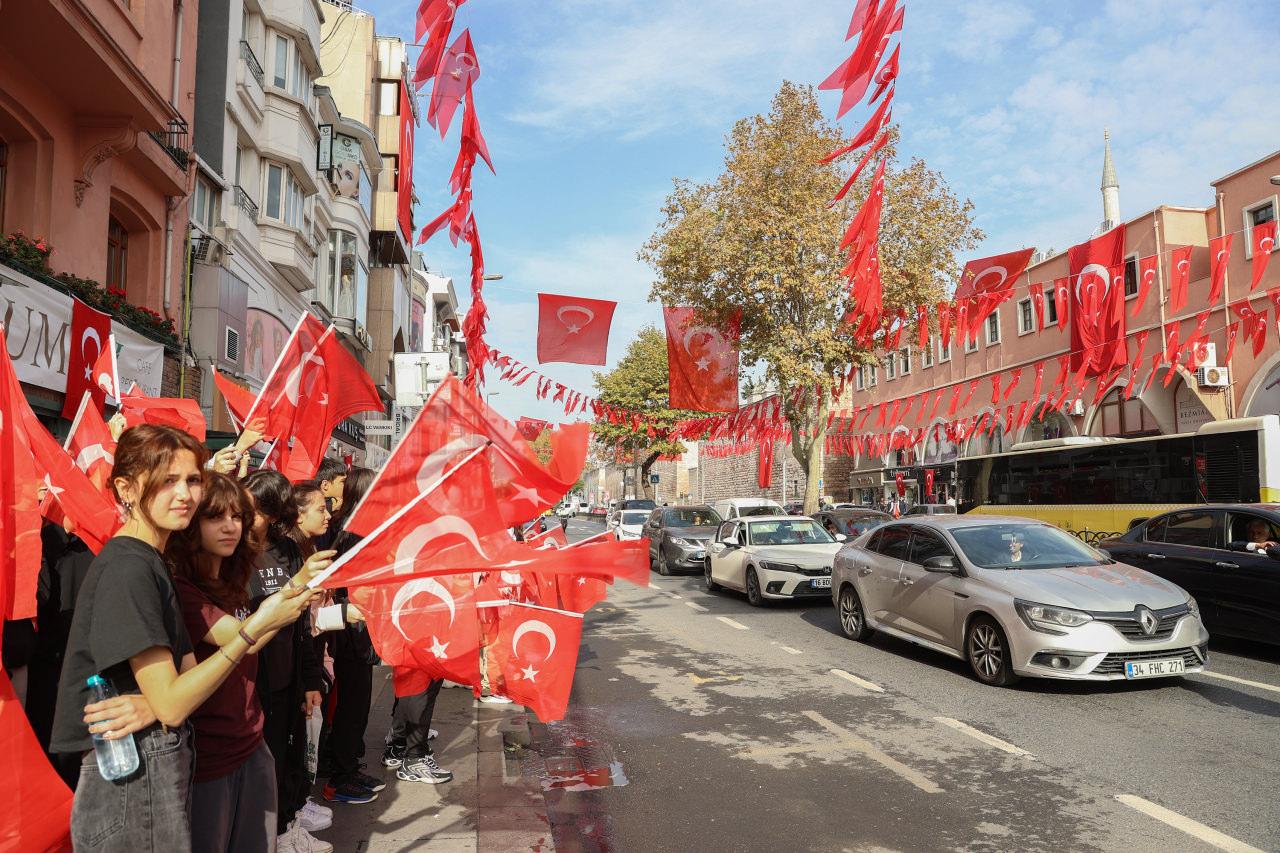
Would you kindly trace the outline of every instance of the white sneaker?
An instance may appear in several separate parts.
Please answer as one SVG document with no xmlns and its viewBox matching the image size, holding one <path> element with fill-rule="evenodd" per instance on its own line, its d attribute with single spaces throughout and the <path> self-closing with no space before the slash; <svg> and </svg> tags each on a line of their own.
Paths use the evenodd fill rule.
<svg viewBox="0 0 1280 853">
<path fill-rule="evenodd" d="M 295 851 L 299 853 L 331 853 L 334 849 L 333 845 L 327 842 L 310 835 L 308 831 L 296 821 L 293 825 Z"/>
<path fill-rule="evenodd" d="M 308 798 L 305 804 L 297 813 L 296 821 L 301 828 L 309 832 L 321 831 L 332 826 L 332 810 L 321 806 Z"/>
<path fill-rule="evenodd" d="M 488 704 L 512 704 L 513 700 L 509 698 L 495 694 L 491 694 L 480 697 L 479 701 Z"/>
<path fill-rule="evenodd" d="M 287 831 L 277 837 L 277 843 L 275 849 L 276 853 L 300 853 L 294 841 L 295 836 L 292 823 Z"/>
<path fill-rule="evenodd" d="M 431 728 L 429 731 L 428 740 L 438 738 L 439 734 L 438 730 Z"/>
</svg>

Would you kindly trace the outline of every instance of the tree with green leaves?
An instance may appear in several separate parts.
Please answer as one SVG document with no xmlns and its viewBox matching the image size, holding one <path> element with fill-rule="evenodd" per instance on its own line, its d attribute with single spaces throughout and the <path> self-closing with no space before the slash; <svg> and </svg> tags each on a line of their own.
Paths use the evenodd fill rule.
<svg viewBox="0 0 1280 853">
<path fill-rule="evenodd" d="M 649 436 L 646 422 L 634 433 L 630 421 L 616 424 L 601 419 L 594 424 L 593 433 L 598 443 L 613 454 L 615 459 L 628 461 L 639 469 L 638 484 L 646 497 L 653 498 L 653 491 L 648 481 L 650 469 L 661 456 L 684 453 L 685 447 L 678 441 L 669 439 L 668 434 L 678 421 L 696 417 L 699 413 L 670 409 L 669 404 L 669 374 L 665 336 L 651 325 L 641 329 L 629 345 L 626 353 L 613 370 L 593 374 L 598 398 L 604 404 L 646 416 L 654 427 L 655 437 Z"/>
<path fill-rule="evenodd" d="M 744 365 L 764 365 L 763 381 L 780 395 L 792 434 L 792 453 L 807 474 L 805 512 L 818 510 L 825 430 L 832 391 L 852 365 L 871 363 L 876 357 L 856 341 L 844 319 L 853 309 L 847 280 L 840 274 L 848 258 L 839 248 L 844 231 L 869 192 L 873 168 L 868 168 L 842 202 L 831 203 L 852 168 L 841 160 L 821 165 L 820 159 L 848 142 L 843 131 L 824 120 L 812 88 L 787 82 L 775 96 L 770 113 L 739 120 L 728 136 L 724 172 L 706 184 L 679 179 L 664 205 L 662 222 L 638 255 L 658 273 L 650 297 L 667 305 L 693 306 L 710 323 L 724 327 L 735 312 L 741 311 L 741 352 Z M 917 159 L 901 167 L 897 162 L 896 135 L 885 149 L 884 207 L 878 239 L 885 315 L 938 301 L 960 272 L 957 253 L 974 247 L 983 235 L 972 223 L 972 203 L 956 198 L 941 175 Z"/>
</svg>

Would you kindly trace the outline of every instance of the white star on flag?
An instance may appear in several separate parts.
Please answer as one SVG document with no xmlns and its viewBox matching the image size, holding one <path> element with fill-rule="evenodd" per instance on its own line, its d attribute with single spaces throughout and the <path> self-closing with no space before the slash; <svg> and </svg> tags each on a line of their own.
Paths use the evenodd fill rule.
<svg viewBox="0 0 1280 853">
<path fill-rule="evenodd" d="M 447 648 L 450 643 L 441 643 L 438 638 L 433 635 L 433 643 L 430 649 L 431 654 L 438 659 L 442 659 L 446 656 Z"/>
<path fill-rule="evenodd" d="M 567 327 L 568 334 L 575 334 L 580 332 L 580 327 L 575 324 L 572 324 Z"/>
<path fill-rule="evenodd" d="M 704 356 L 696 362 L 698 369 L 704 371 L 708 370 L 710 363 L 708 359 Z"/>
<path fill-rule="evenodd" d="M 585 577 L 579 577 L 577 580 L 577 584 L 581 586 L 581 585 L 585 585 L 587 578 Z"/>
<path fill-rule="evenodd" d="M 531 665 L 528 665 L 520 671 L 524 678 L 532 682 L 536 680 L 537 671 L 533 669 Z"/>
<path fill-rule="evenodd" d="M 538 491 L 532 487 L 528 486 L 524 486 L 516 490 L 512 499 L 515 501 L 524 501 L 537 506 L 541 501 L 541 497 Z"/>
</svg>

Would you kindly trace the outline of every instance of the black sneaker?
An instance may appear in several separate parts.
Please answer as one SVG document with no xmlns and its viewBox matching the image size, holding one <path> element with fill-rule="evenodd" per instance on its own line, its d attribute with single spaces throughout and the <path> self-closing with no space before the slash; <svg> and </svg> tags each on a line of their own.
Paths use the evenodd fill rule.
<svg viewBox="0 0 1280 853">
<path fill-rule="evenodd" d="M 358 771 L 350 776 L 350 781 L 373 792 L 378 792 L 386 789 L 386 783 L 382 780 L 365 773 Z"/>
<path fill-rule="evenodd" d="M 383 766 L 390 769 L 398 768 L 402 766 L 407 750 L 407 745 L 403 743 L 388 743 L 385 748 L 382 758 Z"/>
<path fill-rule="evenodd" d="M 410 759 L 397 771 L 397 778 L 404 781 L 413 782 L 423 782 L 429 784 L 438 784 L 451 781 L 453 777 L 452 772 L 439 767 L 432 754 Z"/>
<path fill-rule="evenodd" d="M 326 801 L 355 804 L 367 804 L 377 799 L 378 794 L 360 785 L 350 782 L 343 782 L 336 785 L 332 780 L 323 788 L 323 796 Z"/>
</svg>

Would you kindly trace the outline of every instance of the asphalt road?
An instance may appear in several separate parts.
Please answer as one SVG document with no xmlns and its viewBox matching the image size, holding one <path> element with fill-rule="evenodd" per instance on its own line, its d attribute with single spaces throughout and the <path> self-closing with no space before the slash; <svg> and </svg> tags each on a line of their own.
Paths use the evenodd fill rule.
<svg viewBox="0 0 1280 853">
<path fill-rule="evenodd" d="M 934 851 L 1057 851 L 1280 850 L 1280 652 L 1256 645 L 1211 646 L 1211 672 L 1178 680 L 1096 684 L 1026 681 L 1013 688 L 984 688 L 969 675 L 964 664 L 883 635 L 855 644 L 840 635 L 835 611 L 819 601 L 753 609 L 737 593 L 706 593 L 701 578 L 655 576 L 649 589 L 619 583 L 587 619 L 570 711 L 564 722 L 534 728 L 535 746 L 548 766 L 586 769 L 588 783 L 545 793 L 557 851 Z M 570 540 L 599 532 L 599 524 L 574 519 Z"/>
</svg>

